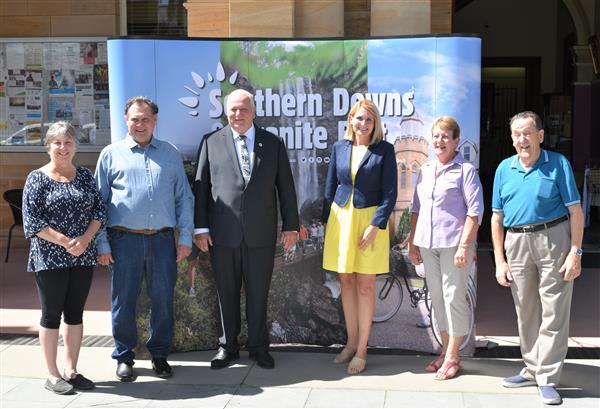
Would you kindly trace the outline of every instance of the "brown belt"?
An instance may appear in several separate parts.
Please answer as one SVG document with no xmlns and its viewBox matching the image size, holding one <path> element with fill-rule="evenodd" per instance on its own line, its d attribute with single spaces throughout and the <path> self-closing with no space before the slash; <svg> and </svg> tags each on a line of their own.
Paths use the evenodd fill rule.
<svg viewBox="0 0 600 409">
<path fill-rule="evenodd" d="M 172 229 L 171 227 L 165 227 L 157 230 L 149 229 L 130 229 L 125 227 L 119 226 L 110 226 L 109 228 L 122 231 L 129 233 L 147 235 L 152 235 Z"/>
</svg>

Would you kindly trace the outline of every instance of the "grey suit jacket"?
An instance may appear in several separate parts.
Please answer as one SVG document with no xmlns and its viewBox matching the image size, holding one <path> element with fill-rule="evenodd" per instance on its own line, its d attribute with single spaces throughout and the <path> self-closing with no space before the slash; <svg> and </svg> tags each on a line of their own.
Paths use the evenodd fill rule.
<svg viewBox="0 0 600 409">
<path fill-rule="evenodd" d="M 245 186 L 233 140 L 231 128 L 227 126 L 220 130 L 204 136 L 201 145 L 194 188 L 195 202 L 195 228 L 209 228 L 214 244 L 233 248 L 239 246 L 243 238 L 249 247 L 271 246 L 275 244 L 277 233 L 277 198 L 283 223 L 282 231 L 299 230 L 299 221 L 295 188 L 286 148 L 282 140 L 275 135 L 255 126 L 256 134 L 254 145 L 254 163 L 249 184 Z"/>
</svg>

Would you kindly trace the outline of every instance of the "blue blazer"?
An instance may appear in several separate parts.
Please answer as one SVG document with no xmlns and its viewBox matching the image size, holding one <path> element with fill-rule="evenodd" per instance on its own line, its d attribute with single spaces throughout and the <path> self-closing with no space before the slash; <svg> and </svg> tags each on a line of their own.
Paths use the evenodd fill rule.
<svg viewBox="0 0 600 409">
<path fill-rule="evenodd" d="M 332 148 L 325 187 L 322 221 L 327 223 L 333 201 L 341 207 L 346 205 L 353 191 L 353 206 L 357 208 L 378 207 L 370 223 L 382 229 L 387 227 L 388 219 L 394 208 L 397 195 L 397 169 L 393 145 L 386 141 L 382 141 L 374 145 L 370 145 L 362 160 L 356 175 L 354 187 L 352 183 L 350 164 L 352 141 L 344 139 L 335 143 Z"/>
</svg>

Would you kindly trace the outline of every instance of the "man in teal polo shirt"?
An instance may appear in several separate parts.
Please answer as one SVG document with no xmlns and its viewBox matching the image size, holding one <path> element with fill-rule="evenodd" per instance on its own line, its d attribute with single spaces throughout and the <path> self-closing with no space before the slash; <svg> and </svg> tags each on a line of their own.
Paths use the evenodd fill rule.
<svg viewBox="0 0 600 409">
<path fill-rule="evenodd" d="M 570 164 L 563 155 L 541 149 L 544 133 L 540 117 L 532 111 L 526 111 L 513 116 L 510 121 L 512 141 L 517 154 L 504 160 L 498 167 L 494 180 L 492 204 L 493 213 L 491 222 L 496 268 L 496 278 L 499 284 L 511 288 L 517 314 L 521 351 L 525 365 L 520 374 L 504 378 L 502 384 L 506 387 L 517 387 L 537 385 L 543 404 L 560 404 L 562 400 L 557 390 L 564 359 L 567 352 L 570 309 L 574 279 L 580 275 L 581 265 L 583 226 L 583 215 L 579 196 Z"/>
</svg>

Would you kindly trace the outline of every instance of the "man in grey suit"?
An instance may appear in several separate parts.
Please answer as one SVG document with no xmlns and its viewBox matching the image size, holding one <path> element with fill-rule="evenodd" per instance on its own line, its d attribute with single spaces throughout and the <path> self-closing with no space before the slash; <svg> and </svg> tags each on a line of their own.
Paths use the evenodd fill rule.
<svg viewBox="0 0 600 409">
<path fill-rule="evenodd" d="M 269 369 L 274 368 L 274 359 L 268 352 L 269 340 L 266 322 L 268 295 L 273 267 L 277 232 L 277 200 L 282 218 L 282 229 L 281 240 L 285 251 L 293 247 L 297 239 L 299 221 L 294 183 L 285 145 L 280 138 L 254 125 L 255 107 L 252 94 L 239 88 L 227 96 L 227 117 L 229 125 L 220 130 L 206 136 L 202 139 L 194 188 L 195 200 L 195 243 L 204 252 L 209 251 L 215 278 L 221 315 L 221 323 L 218 352 L 211 361 L 211 369 L 225 368 L 240 357 L 238 338 L 241 324 L 240 311 L 240 289 L 243 281 L 246 294 L 246 317 L 248 325 L 248 336 L 246 348 L 259 366 Z"/>
</svg>

